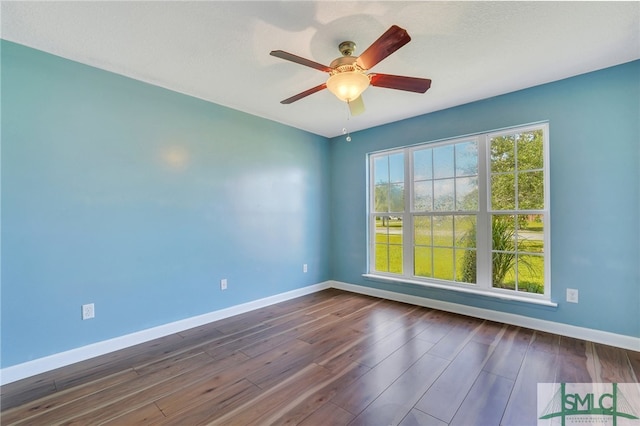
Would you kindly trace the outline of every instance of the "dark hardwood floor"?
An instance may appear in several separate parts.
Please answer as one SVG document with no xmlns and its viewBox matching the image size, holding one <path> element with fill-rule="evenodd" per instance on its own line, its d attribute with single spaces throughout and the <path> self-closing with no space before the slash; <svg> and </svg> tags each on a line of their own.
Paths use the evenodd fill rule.
<svg viewBox="0 0 640 426">
<path fill-rule="evenodd" d="M 3 386 L 1 390 L 2 411 L 0 421 L 3 425 L 105 424 L 114 425 L 156 424 L 185 425 L 207 424 L 226 425 L 267 425 L 271 424 L 330 425 L 536 425 L 538 382 L 637 382 L 640 375 L 640 353 L 613 347 L 331 289 L 239 315 Z"/>
</svg>

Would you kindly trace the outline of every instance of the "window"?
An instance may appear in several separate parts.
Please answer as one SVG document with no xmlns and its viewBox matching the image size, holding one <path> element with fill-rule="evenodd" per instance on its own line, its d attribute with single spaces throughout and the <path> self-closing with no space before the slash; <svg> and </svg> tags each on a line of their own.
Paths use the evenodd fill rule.
<svg viewBox="0 0 640 426">
<path fill-rule="evenodd" d="M 548 300 L 550 294 L 548 176 L 547 152 L 548 125 L 543 124 L 459 139 L 436 142 L 370 154 L 369 199 L 369 274 L 428 285 L 436 285 L 476 292 L 508 294 Z"/>
</svg>

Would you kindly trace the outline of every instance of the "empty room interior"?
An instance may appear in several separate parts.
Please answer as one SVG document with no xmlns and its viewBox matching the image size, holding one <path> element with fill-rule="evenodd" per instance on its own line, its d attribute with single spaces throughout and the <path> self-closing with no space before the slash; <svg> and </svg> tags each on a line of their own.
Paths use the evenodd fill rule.
<svg viewBox="0 0 640 426">
<path fill-rule="evenodd" d="M 586 423 L 640 425 L 640 2 L 388 2 L 365 1 L 1 2 L 1 152 L 0 423 L 10 425 L 104 424 L 327 425 L 541 425 Z"/>
</svg>

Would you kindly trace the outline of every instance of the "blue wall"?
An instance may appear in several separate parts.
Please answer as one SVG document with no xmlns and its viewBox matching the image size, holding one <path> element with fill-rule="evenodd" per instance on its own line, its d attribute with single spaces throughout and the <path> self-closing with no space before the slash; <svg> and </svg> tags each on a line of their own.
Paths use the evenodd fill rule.
<svg viewBox="0 0 640 426">
<path fill-rule="evenodd" d="M 640 129 L 640 61 L 352 134 L 350 144 L 341 137 L 331 140 L 7 42 L 2 40 L 2 230 L 1 315 L 2 368 L 74 348 L 331 279 L 640 337 Z M 381 284 L 361 278 L 366 269 L 365 165 L 368 152 L 544 120 L 550 120 L 553 299 L 560 305 L 555 309 L 406 285 Z M 80 321 L 80 305 L 95 302 L 96 319 Z M 579 288 L 580 304 L 564 303 L 565 288 Z M 221 277 L 230 280 L 227 292 L 218 290 Z M 309 263 L 309 273 L 302 274 L 302 263 Z"/>
<path fill-rule="evenodd" d="M 332 188 L 332 276 L 335 280 L 538 318 L 626 335 L 640 337 L 640 60 L 631 63 L 367 130 L 352 134 L 352 142 L 347 143 L 342 136 L 331 141 Z M 366 153 L 374 151 L 529 123 L 549 120 L 550 134 L 552 300 L 560 304 L 556 309 L 410 285 L 386 284 L 363 279 L 361 275 L 366 272 L 366 204 L 365 200 L 366 174 Z M 579 289 L 579 304 L 565 303 L 566 288 Z"/>
<path fill-rule="evenodd" d="M 2 44 L 2 368 L 84 345 L 329 280 L 329 165 L 329 146 L 325 138 L 4 41 Z M 81 322 L 81 304 L 95 302 L 96 319 Z M 218 281 L 227 277 L 230 288 L 222 293 Z M 302 264 L 309 264 L 309 272 L 303 275 Z"/>
</svg>

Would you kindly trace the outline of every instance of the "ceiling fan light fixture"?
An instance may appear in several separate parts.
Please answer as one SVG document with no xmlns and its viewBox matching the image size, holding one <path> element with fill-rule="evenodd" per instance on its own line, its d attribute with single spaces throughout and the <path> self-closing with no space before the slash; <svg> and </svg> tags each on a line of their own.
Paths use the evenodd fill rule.
<svg viewBox="0 0 640 426">
<path fill-rule="evenodd" d="M 368 87 L 370 83 L 370 80 L 368 76 L 362 72 L 358 71 L 348 71 L 334 74 L 330 76 L 326 83 L 327 88 L 339 99 L 345 102 L 349 102 L 358 98 Z"/>
</svg>

